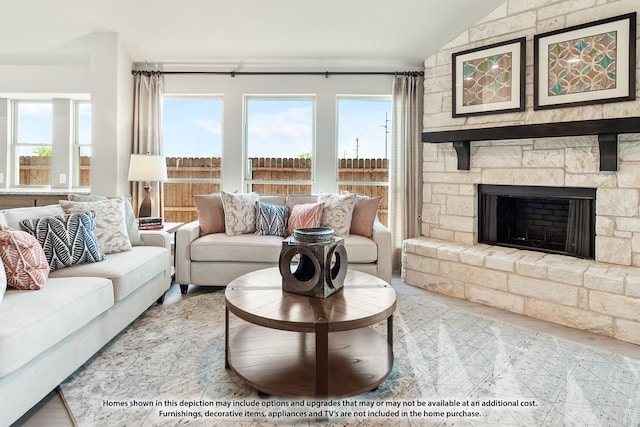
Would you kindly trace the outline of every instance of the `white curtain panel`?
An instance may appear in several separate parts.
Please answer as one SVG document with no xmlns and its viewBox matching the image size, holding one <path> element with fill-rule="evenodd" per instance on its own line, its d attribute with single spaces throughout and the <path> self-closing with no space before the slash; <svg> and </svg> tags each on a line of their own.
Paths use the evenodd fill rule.
<svg viewBox="0 0 640 427">
<path fill-rule="evenodd" d="M 389 227 L 392 233 L 393 270 L 399 270 L 401 266 L 402 241 L 406 239 L 419 236 L 421 232 L 421 213 L 422 163 L 422 148 L 421 135 L 423 131 L 423 100 L 424 96 L 423 77 L 415 73 L 394 76 L 392 95 L 392 137 L 390 167 L 389 212 Z"/>
<path fill-rule="evenodd" d="M 161 71 L 133 71 L 134 81 L 133 114 L 133 139 L 132 154 L 162 154 L 162 104 L 164 88 L 164 81 Z M 154 187 L 150 192 L 157 212 L 152 212 L 152 216 L 163 216 L 162 182 L 153 183 Z M 131 194 L 134 211 L 137 212 L 137 208 L 144 197 L 144 182 L 133 182 Z"/>
</svg>

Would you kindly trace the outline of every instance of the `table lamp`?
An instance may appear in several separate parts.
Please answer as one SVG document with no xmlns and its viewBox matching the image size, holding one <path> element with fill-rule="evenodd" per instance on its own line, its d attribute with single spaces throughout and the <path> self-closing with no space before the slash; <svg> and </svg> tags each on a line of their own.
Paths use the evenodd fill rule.
<svg viewBox="0 0 640 427">
<path fill-rule="evenodd" d="M 152 155 L 132 154 L 130 160 L 128 179 L 130 181 L 140 181 L 144 183 L 145 196 L 139 208 L 139 218 L 150 217 L 153 210 L 153 202 L 150 196 L 151 182 L 166 181 L 167 177 L 166 161 L 164 156 L 160 155 Z"/>
</svg>

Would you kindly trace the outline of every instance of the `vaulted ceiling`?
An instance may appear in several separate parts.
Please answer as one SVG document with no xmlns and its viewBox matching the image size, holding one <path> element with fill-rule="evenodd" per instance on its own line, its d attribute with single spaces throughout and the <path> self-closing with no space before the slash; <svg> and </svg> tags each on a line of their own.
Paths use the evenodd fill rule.
<svg viewBox="0 0 640 427">
<path fill-rule="evenodd" d="M 169 0 L 3 0 L 0 4 L 0 14 L 3 22 L 0 28 L 0 64 L 52 64 L 87 63 L 89 51 L 89 34 L 97 32 L 115 32 L 133 61 L 159 61 L 169 63 L 201 63 L 256 64 L 295 63 L 328 67 L 337 66 L 421 67 L 423 60 L 507 0 Z"/>
</svg>

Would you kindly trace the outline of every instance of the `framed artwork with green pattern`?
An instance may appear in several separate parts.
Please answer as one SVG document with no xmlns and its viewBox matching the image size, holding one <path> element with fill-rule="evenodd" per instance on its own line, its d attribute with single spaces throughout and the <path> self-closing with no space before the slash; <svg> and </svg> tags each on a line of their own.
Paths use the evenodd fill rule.
<svg viewBox="0 0 640 427">
<path fill-rule="evenodd" d="M 635 98 L 636 40 L 636 12 L 541 34 L 534 36 L 534 110 L 553 108 L 570 107 L 613 102 L 630 101 Z"/>
<path fill-rule="evenodd" d="M 526 41 L 524 37 L 518 39 L 497 43 L 452 54 L 452 113 L 453 117 L 521 111 L 525 110 L 525 83 Z"/>
</svg>

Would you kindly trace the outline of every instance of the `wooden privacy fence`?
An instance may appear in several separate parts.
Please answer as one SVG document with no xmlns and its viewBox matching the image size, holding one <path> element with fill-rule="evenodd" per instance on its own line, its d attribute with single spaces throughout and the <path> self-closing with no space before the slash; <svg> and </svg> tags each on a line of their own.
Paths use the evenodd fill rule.
<svg viewBox="0 0 640 427">
<path fill-rule="evenodd" d="M 206 182 L 214 179 L 219 180 L 221 176 L 221 159 L 217 157 L 166 157 L 168 179 L 176 181 L 164 183 L 164 216 L 166 221 L 190 222 L 198 217 L 192 196 L 200 194 L 209 194 L 220 191 L 219 182 Z M 264 194 L 311 194 L 312 160 L 304 158 L 262 158 L 256 157 L 248 159 L 251 165 L 251 176 L 254 181 L 271 181 L 267 183 L 259 182 L 252 182 L 252 190 Z M 388 186 L 366 184 L 388 182 L 388 159 L 338 159 L 338 181 L 350 181 L 339 185 L 339 191 L 347 191 L 370 196 L 382 196 L 378 214 L 381 222 L 387 225 L 388 205 Z M 20 156 L 20 185 L 50 185 L 50 157 L 42 156 Z M 89 186 L 91 157 L 81 157 L 80 162 L 80 185 Z M 284 181 L 279 184 L 272 181 Z"/>
</svg>

